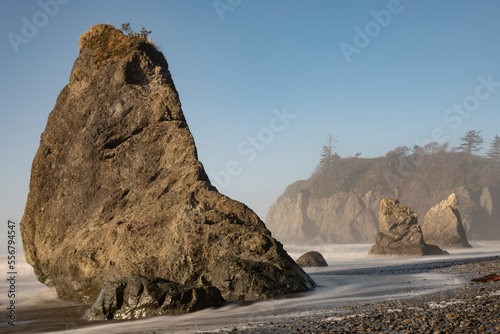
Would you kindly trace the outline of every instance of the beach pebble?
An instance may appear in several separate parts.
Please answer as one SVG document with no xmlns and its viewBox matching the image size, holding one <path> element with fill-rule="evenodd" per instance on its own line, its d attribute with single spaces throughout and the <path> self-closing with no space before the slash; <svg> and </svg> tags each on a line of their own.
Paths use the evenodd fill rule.
<svg viewBox="0 0 500 334">
<path fill-rule="evenodd" d="M 332 308 L 330 312 L 325 308 L 309 309 L 307 316 L 281 317 L 272 324 L 267 324 L 251 329 L 239 330 L 240 333 L 267 333 L 271 332 L 284 333 L 294 332 L 309 333 L 430 333 L 438 334 L 457 333 L 500 333 L 500 281 L 486 283 L 464 284 L 455 289 L 403 299 L 369 303 L 350 303 L 337 308 Z M 444 268 L 433 269 L 428 272 L 439 272 L 451 275 L 460 275 L 467 280 L 492 272 L 500 272 L 500 259 L 487 261 L 467 263 Z"/>
</svg>

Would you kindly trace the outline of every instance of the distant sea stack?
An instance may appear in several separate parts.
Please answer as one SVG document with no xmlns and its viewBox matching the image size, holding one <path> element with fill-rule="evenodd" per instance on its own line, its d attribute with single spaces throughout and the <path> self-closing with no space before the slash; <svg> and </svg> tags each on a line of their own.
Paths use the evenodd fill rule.
<svg viewBox="0 0 500 334">
<path fill-rule="evenodd" d="M 281 196 L 272 204 L 265 218 L 266 225 L 277 239 L 286 244 L 349 243 L 373 243 L 378 230 L 378 214 L 380 201 L 385 198 L 395 198 L 412 207 L 421 218 L 435 205 L 454 192 L 460 200 L 460 212 L 462 221 L 468 240 L 500 240 L 500 175 L 488 159 L 460 152 L 422 153 L 418 156 L 395 157 L 390 151 L 386 156 L 377 158 L 344 158 L 336 160 L 331 169 L 318 169 L 309 179 L 297 181 L 289 185 Z M 402 177 L 397 175 L 409 166 L 411 170 Z"/>
<path fill-rule="evenodd" d="M 445 200 L 431 208 L 424 218 L 424 223 L 422 226 L 422 231 L 425 241 L 439 246 L 443 248 L 466 248 L 471 247 L 467 239 L 464 227 L 463 226 L 461 216 L 458 209 L 458 200 L 456 194 L 453 193 Z"/>
<path fill-rule="evenodd" d="M 253 211 L 246 206 L 219 193 L 211 184 L 197 155 L 195 143 L 184 116 L 179 98 L 163 54 L 145 39 L 125 35 L 110 25 L 96 25 L 80 37 L 80 53 L 71 72 L 69 84 L 62 90 L 50 115 L 32 166 L 29 194 L 21 226 L 24 250 L 27 262 L 31 264 L 39 281 L 55 288 L 60 298 L 87 303 L 95 300 L 106 283 L 132 275 L 141 275 L 149 279 L 159 278 L 183 284 L 218 287 L 226 300 L 258 300 L 283 294 L 307 291 L 316 284 L 289 256 Z"/>
<path fill-rule="evenodd" d="M 369 254 L 374 255 L 416 256 L 423 255 L 430 255 L 447 254 L 447 252 L 434 245 L 426 244 L 422 234 L 421 228 L 418 224 L 418 215 L 410 208 L 393 199 L 383 199 L 380 204 L 379 219 L 380 230 L 376 238 L 376 243 L 372 247 Z"/>
</svg>

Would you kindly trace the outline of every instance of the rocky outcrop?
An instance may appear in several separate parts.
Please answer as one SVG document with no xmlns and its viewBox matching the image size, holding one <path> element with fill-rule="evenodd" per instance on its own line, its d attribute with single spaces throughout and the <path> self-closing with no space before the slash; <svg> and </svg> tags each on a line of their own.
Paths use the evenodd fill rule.
<svg viewBox="0 0 500 334">
<path fill-rule="evenodd" d="M 500 187 L 496 186 L 482 188 L 476 191 L 463 187 L 458 188 L 455 192 L 460 201 L 460 212 L 464 228 L 469 240 L 500 240 Z"/>
<path fill-rule="evenodd" d="M 374 242 L 378 229 L 378 213 L 380 201 L 384 198 L 396 198 L 412 206 L 422 217 L 429 211 L 431 207 L 453 192 L 460 198 L 460 212 L 463 225 L 469 240 L 500 240 L 500 189 L 496 187 L 487 187 L 476 190 L 464 187 L 457 187 L 445 192 L 401 191 L 388 192 L 384 191 L 370 191 L 362 193 L 354 192 L 340 192 L 328 197 L 316 198 L 313 192 L 307 189 L 301 190 L 296 197 L 283 195 L 271 206 L 265 219 L 266 225 L 272 232 L 274 237 L 286 244 L 327 243 L 365 243 Z"/>
<path fill-rule="evenodd" d="M 422 226 L 422 231 L 425 241 L 443 248 L 458 248 L 471 247 L 466 236 L 465 230 L 462 224 L 461 216 L 458 209 L 458 200 L 456 194 L 453 193 L 445 200 L 431 208 L 424 218 L 424 222 Z"/>
<path fill-rule="evenodd" d="M 380 204 L 379 217 L 379 223 L 380 229 L 377 235 L 376 242 L 372 247 L 369 254 L 374 255 L 388 255 L 409 256 L 448 254 L 434 245 L 425 244 L 421 229 L 418 223 L 418 215 L 410 208 L 393 199 L 383 199 Z"/>
<path fill-rule="evenodd" d="M 373 242 L 378 229 L 377 212 L 380 201 L 387 194 L 371 191 L 361 196 L 354 193 L 339 193 L 327 198 L 311 199 L 311 194 L 309 190 L 303 190 L 298 195 L 298 199 L 286 198 L 281 198 L 271 206 L 266 217 L 266 224 L 276 238 L 286 244 L 293 243 L 342 243 Z"/>
<path fill-rule="evenodd" d="M 327 267 L 328 265 L 322 254 L 316 251 L 311 251 L 304 254 L 296 260 L 296 262 L 299 266 L 303 268 L 306 267 Z"/>
<path fill-rule="evenodd" d="M 138 275 L 134 275 L 117 280 L 109 283 L 102 289 L 100 294 L 96 301 L 86 312 L 83 318 L 87 320 L 135 319 L 146 318 L 166 314 L 179 314 L 191 312 L 207 308 L 220 306 L 224 300 L 221 295 L 219 290 L 213 286 L 187 286 L 161 279 L 149 279 L 143 276 Z"/>
<path fill-rule="evenodd" d="M 243 204 L 220 194 L 211 184 L 197 155 L 195 143 L 181 108 L 181 104 L 164 56 L 146 41 L 124 35 L 108 24 L 93 27 L 80 38 L 80 53 L 72 70 L 69 84 L 62 90 L 50 115 L 32 166 L 30 189 L 21 228 L 25 258 L 33 267 L 39 281 L 55 288 L 61 298 L 87 303 L 94 301 L 106 283 L 135 274 L 153 278 L 159 277 L 187 285 L 212 285 L 218 287 L 226 300 L 252 300 L 268 298 L 283 294 L 306 291 L 314 287 L 315 283 L 289 256 L 254 212 Z"/>
</svg>

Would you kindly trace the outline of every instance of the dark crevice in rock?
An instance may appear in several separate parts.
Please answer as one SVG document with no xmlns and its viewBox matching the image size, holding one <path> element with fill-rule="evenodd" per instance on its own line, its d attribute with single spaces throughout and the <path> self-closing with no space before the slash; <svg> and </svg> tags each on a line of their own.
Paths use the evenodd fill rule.
<svg viewBox="0 0 500 334">
<path fill-rule="evenodd" d="M 169 190 L 170 186 L 166 186 L 163 190 L 159 195 L 157 198 L 158 199 L 159 199 L 163 196 L 169 192 Z"/>
<path fill-rule="evenodd" d="M 128 140 L 134 136 L 139 134 L 142 133 L 145 127 L 138 127 L 128 136 L 114 138 L 106 142 L 102 147 L 103 149 L 107 149 L 111 150 L 114 149 Z"/>
<path fill-rule="evenodd" d="M 144 130 L 145 126 L 141 126 L 143 127 L 138 127 L 132 131 L 131 135 L 133 136 L 139 134 Z"/>
<path fill-rule="evenodd" d="M 155 174 L 150 177 L 149 181 L 150 183 L 156 180 L 159 175 L 160 175 L 161 171 L 157 171 Z"/>
<path fill-rule="evenodd" d="M 122 199 L 128 195 L 130 191 L 131 190 L 128 189 L 124 190 L 120 197 L 120 199 Z"/>
<path fill-rule="evenodd" d="M 137 299 L 138 301 L 145 290 L 144 284 L 141 283 L 140 286 L 139 291 L 138 289 L 137 295 L 138 297 Z"/>
<path fill-rule="evenodd" d="M 172 121 L 176 121 L 172 119 L 172 116 L 170 112 L 168 111 L 166 111 L 164 115 L 159 118 L 161 119 L 158 119 L 158 122 L 163 122 Z"/>
<path fill-rule="evenodd" d="M 125 285 L 120 285 L 116 290 L 116 305 L 118 309 L 122 307 L 124 300 L 124 291 L 127 285 L 128 284 L 123 284 Z"/>
<path fill-rule="evenodd" d="M 135 56 L 133 60 L 126 65 L 125 72 L 125 82 L 128 84 L 144 85 L 148 85 L 149 84 L 149 80 L 147 75 L 141 67 L 140 61 L 138 56 Z"/>
<path fill-rule="evenodd" d="M 158 305 L 162 306 L 164 303 L 166 299 L 167 294 L 165 291 L 163 294 L 162 292 L 159 296 L 158 301 Z"/>
<path fill-rule="evenodd" d="M 129 139 L 132 136 L 128 136 L 124 137 L 119 137 L 111 140 L 105 143 L 104 142 L 103 149 L 114 149 Z"/>
<path fill-rule="evenodd" d="M 195 194 L 193 193 L 191 193 L 190 201 L 192 206 L 195 207 L 197 207 L 199 203 L 199 202 L 196 198 Z"/>
</svg>

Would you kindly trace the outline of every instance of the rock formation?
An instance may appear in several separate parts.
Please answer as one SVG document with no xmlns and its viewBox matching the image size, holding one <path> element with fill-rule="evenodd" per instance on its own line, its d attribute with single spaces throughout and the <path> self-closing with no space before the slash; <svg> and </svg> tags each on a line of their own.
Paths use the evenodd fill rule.
<svg viewBox="0 0 500 334">
<path fill-rule="evenodd" d="M 461 216 L 458 209 L 458 201 L 457 196 L 453 193 L 445 200 L 431 208 L 424 218 L 424 222 L 422 226 L 422 231 L 425 241 L 443 248 L 456 248 L 471 247 L 466 236 L 465 230 L 462 224 Z"/>
<path fill-rule="evenodd" d="M 380 201 L 385 195 L 378 192 L 369 192 L 362 196 L 352 193 L 339 193 L 327 198 L 312 199 L 310 190 L 304 190 L 298 193 L 297 199 L 287 198 L 281 198 L 271 206 L 265 220 L 268 227 L 279 240 L 286 244 L 295 243 L 301 244 L 318 242 L 323 243 L 342 243 L 373 242 L 378 229 L 377 212 Z"/>
<path fill-rule="evenodd" d="M 197 155 L 195 143 L 184 116 L 179 98 L 163 54 L 148 42 L 136 37 L 123 35 L 120 31 L 109 25 L 96 25 L 80 38 L 80 53 L 71 72 L 69 84 L 62 90 L 50 115 L 32 166 L 30 189 L 21 228 L 26 261 L 31 264 L 39 281 L 55 288 L 61 298 L 88 303 L 95 300 L 106 283 L 134 274 L 152 278 L 159 277 L 183 284 L 194 285 L 212 285 L 218 287 L 226 300 L 253 300 L 309 290 L 316 284 L 288 255 L 280 243 L 276 241 L 256 214 L 245 205 L 220 194 L 211 184 Z"/>
<path fill-rule="evenodd" d="M 421 228 L 418 224 L 418 216 L 411 208 L 401 204 L 399 201 L 392 199 L 383 199 L 380 204 L 379 217 L 379 223 L 380 229 L 377 235 L 375 244 L 368 254 L 377 255 L 435 255 L 448 253 L 433 245 L 425 244 L 422 234 Z"/>
<path fill-rule="evenodd" d="M 486 187 L 476 190 L 464 187 L 458 187 L 432 193 L 411 189 L 407 192 L 370 190 L 366 192 L 338 192 L 328 197 L 318 198 L 314 193 L 307 189 L 300 190 L 296 196 L 283 195 L 271 206 L 265 219 L 266 225 L 272 232 L 274 237 L 286 244 L 335 243 L 363 243 L 374 242 L 378 229 L 378 213 L 380 201 L 384 198 L 398 198 L 402 201 L 411 205 L 420 216 L 424 216 L 430 209 L 434 205 L 453 192 L 460 198 L 460 212 L 464 228 L 469 240 L 500 240 L 500 187 Z"/>
<path fill-rule="evenodd" d="M 304 254 L 296 260 L 296 263 L 301 267 L 327 267 L 328 265 L 321 253 L 315 251 L 311 251 Z"/>
<path fill-rule="evenodd" d="M 160 279 L 152 280 L 140 275 L 136 275 L 127 277 L 108 283 L 102 290 L 96 301 L 86 312 L 83 318 L 87 320 L 135 319 L 145 318 L 165 314 L 177 314 L 186 313 L 212 307 L 220 306 L 223 300 L 219 290 L 213 286 L 188 286 Z"/>
</svg>

